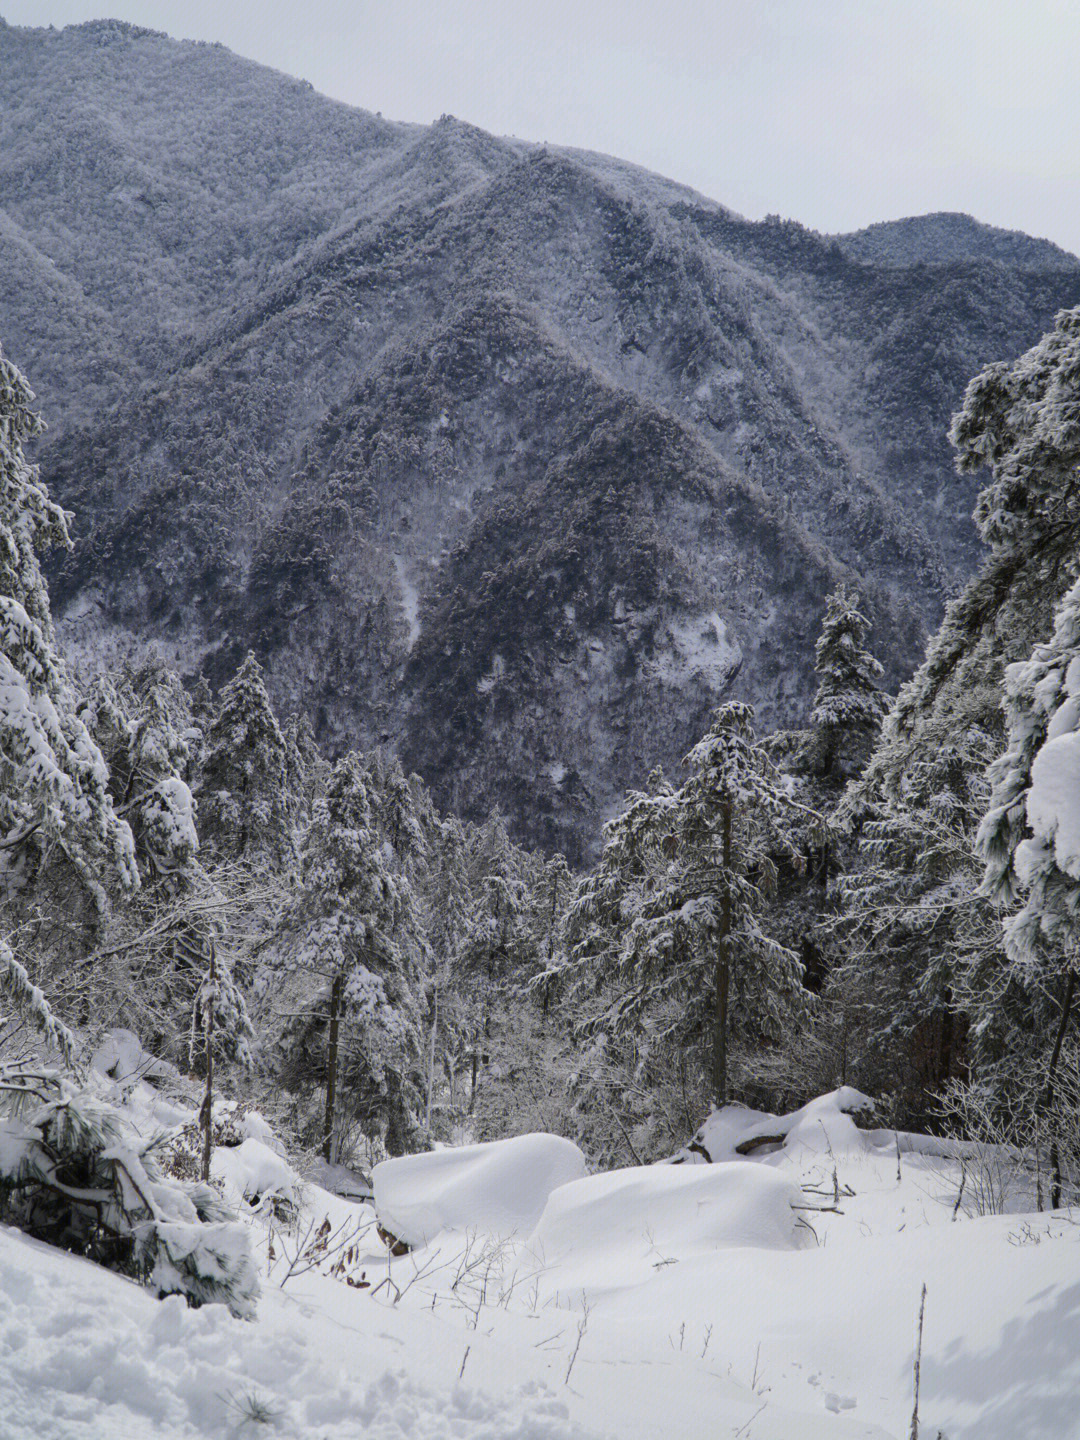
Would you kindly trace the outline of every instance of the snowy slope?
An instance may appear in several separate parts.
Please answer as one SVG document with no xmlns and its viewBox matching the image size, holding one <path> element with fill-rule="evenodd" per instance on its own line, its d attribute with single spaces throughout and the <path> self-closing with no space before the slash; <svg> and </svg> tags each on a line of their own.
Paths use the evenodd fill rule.
<svg viewBox="0 0 1080 1440">
<path fill-rule="evenodd" d="M 967 1182 L 958 1207 L 959 1164 L 926 1151 L 950 1147 L 882 1131 L 858 1131 L 842 1113 L 843 1093 L 781 1120 L 733 1109 L 712 1120 L 713 1138 L 786 1130 L 786 1140 L 762 1158 L 630 1169 L 558 1186 L 530 1239 L 461 1228 L 460 1203 L 470 1183 L 479 1205 L 499 1171 L 490 1154 L 458 1156 L 457 1184 L 442 1232 L 426 1246 L 392 1261 L 375 1232 L 374 1213 L 306 1184 L 298 1227 L 271 1218 L 271 1191 L 297 1185 L 287 1165 L 261 1140 L 218 1153 L 216 1166 L 232 1202 L 259 1197 L 250 1217 L 267 1276 L 255 1322 L 233 1321 L 221 1306 L 188 1312 L 177 1298 L 158 1302 L 130 1283 L 6 1230 L 0 1230 L 0 1359 L 6 1440 L 173 1440 L 260 1433 L 351 1440 L 357 1435 L 547 1440 L 574 1435 L 640 1440 L 739 1435 L 762 1440 L 907 1440 L 912 1404 L 912 1365 L 921 1288 L 927 1285 L 919 1433 L 954 1440 L 1072 1440 L 1080 1436 L 1080 1224 L 1068 1213 L 978 1215 L 979 1162 L 967 1151 Z M 441 1205 L 428 1156 L 397 1165 L 394 1198 Z M 289 1270 L 326 1218 L 330 1241 L 314 1268 Z M 794 1247 L 780 1210 L 804 1227 Z M 243 1419 L 255 1401 L 267 1425 Z"/>
</svg>

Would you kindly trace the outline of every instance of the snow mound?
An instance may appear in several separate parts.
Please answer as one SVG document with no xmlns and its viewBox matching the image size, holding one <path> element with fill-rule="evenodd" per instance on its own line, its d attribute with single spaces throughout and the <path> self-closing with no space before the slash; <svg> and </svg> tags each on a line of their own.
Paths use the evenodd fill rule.
<svg viewBox="0 0 1080 1440">
<path fill-rule="evenodd" d="M 137 1036 L 129 1030 L 118 1028 L 106 1032 L 91 1060 L 91 1068 L 102 1076 L 114 1081 L 123 1088 L 145 1079 L 180 1080 L 179 1071 L 170 1063 L 159 1059 L 145 1050 Z"/>
<path fill-rule="evenodd" d="M 216 1440 L 265 1433 L 287 1440 L 355 1440 L 360 1435 L 399 1440 L 561 1440 L 584 1433 L 569 1419 L 566 1404 L 538 1386 L 521 1386 L 515 1394 L 492 1397 L 470 1387 L 440 1388 L 409 1374 L 377 1369 L 372 1338 L 271 1298 L 256 1324 L 237 1323 L 218 1305 L 190 1311 L 179 1297 L 159 1301 L 122 1278 L 0 1226 L 0 1373 L 3 1377 L 3 1415 L 0 1430 L 6 1440 Z M 244 1421 L 247 1398 L 256 1397 L 265 1408 L 266 1425 Z"/>
<path fill-rule="evenodd" d="M 444 1231 L 474 1231 L 505 1236 L 527 1234 L 536 1224 L 552 1190 L 585 1176 L 586 1166 L 582 1152 L 569 1140 L 546 1134 L 531 1134 L 503 1140 L 391 1159 L 374 1167 L 375 1209 L 384 1228 L 413 1246 L 423 1245 Z"/>
<path fill-rule="evenodd" d="M 224 1182 L 224 1192 L 228 1202 L 238 1208 L 271 1208 L 269 1202 L 274 1199 L 286 1201 L 298 1209 L 302 1200 L 302 1181 L 286 1160 L 267 1144 L 256 1138 L 247 1138 L 239 1146 L 215 1148 L 211 1165 L 213 1177 Z"/>
<path fill-rule="evenodd" d="M 776 1152 L 823 1154 L 860 1154 L 876 1145 L 880 1133 L 859 1130 L 852 1116 L 873 1116 L 875 1104 L 869 1097 L 851 1087 L 844 1086 L 812 1101 L 787 1116 L 777 1116 L 740 1106 L 726 1106 L 711 1113 L 687 1149 L 678 1153 L 670 1163 L 724 1162 L 748 1158 L 763 1159 Z"/>
<path fill-rule="evenodd" d="M 794 1182 L 768 1168 L 732 1163 L 704 1167 L 636 1167 L 595 1175 L 560 1188 L 552 1194 L 529 1241 L 529 1248 L 549 1267 L 574 1272 L 575 1284 L 616 1285 L 639 1282 L 674 1263 L 727 1248 L 745 1247 L 784 1250 L 804 1249 L 814 1241 L 793 1207 L 804 1199 Z"/>
</svg>

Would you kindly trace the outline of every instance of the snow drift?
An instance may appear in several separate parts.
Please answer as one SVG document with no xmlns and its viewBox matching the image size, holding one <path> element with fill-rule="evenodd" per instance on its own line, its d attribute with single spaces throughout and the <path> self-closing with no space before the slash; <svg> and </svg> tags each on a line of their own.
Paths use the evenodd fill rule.
<svg viewBox="0 0 1080 1440">
<path fill-rule="evenodd" d="M 500 1236 L 526 1235 L 537 1222 L 551 1193 L 558 1187 L 581 1179 L 587 1171 L 584 1156 L 574 1143 L 553 1135 L 533 1134 L 502 1140 L 387 1160 L 374 1168 L 375 1208 L 383 1227 L 412 1246 L 425 1244 L 444 1231 L 477 1231 Z"/>
<path fill-rule="evenodd" d="M 683 1260 L 725 1248 L 746 1247 L 786 1250 L 804 1248 L 814 1240 L 792 1207 L 803 1200 L 794 1182 L 770 1169 L 738 1162 L 704 1167 L 637 1167 L 599 1174 L 555 1189 L 527 1243 L 548 1268 L 572 1269 L 577 1285 L 585 1276 L 592 1285 L 623 1285 L 648 1279 L 656 1271 Z"/>
</svg>

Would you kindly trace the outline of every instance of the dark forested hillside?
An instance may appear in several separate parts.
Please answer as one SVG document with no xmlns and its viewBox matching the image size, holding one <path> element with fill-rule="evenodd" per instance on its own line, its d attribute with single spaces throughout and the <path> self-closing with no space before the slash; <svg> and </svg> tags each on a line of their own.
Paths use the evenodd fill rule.
<svg viewBox="0 0 1080 1440">
<path fill-rule="evenodd" d="M 955 477 L 944 433 L 969 377 L 987 361 L 1023 351 L 1080 295 L 1080 263 L 1051 246 L 954 216 L 926 216 L 830 240 L 789 221 L 749 222 L 673 183 L 608 158 L 493 138 L 448 116 L 429 128 L 390 124 L 215 48 L 100 21 L 58 32 L 0 28 L 0 340 L 36 383 L 52 432 L 40 450 L 44 478 L 75 516 L 76 552 L 52 577 L 53 603 L 69 645 L 87 656 L 153 636 L 184 672 L 222 680 L 252 646 L 281 708 L 305 707 L 327 745 L 388 743 L 430 782 L 439 801 L 476 816 L 500 803 L 523 837 L 577 854 L 624 787 L 684 752 L 721 696 L 751 699 L 763 728 L 802 720 L 812 692 L 813 641 L 825 595 L 841 577 L 860 584 L 892 687 L 912 670 L 946 597 L 974 568 L 973 479 Z"/>
</svg>

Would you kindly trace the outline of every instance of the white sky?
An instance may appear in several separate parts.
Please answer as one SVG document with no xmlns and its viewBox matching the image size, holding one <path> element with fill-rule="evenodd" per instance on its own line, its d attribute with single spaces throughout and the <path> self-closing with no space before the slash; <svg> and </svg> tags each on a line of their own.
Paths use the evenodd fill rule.
<svg viewBox="0 0 1080 1440">
<path fill-rule="evenodd" d="M 0 0 L 0 11 L 10 24 L 59 26 L 106 14 L 186 37 L 220 41 L 242 55 L 307 79 L 324 93 L 399 120 L 430 122 L 446 111 L 490 131 L 610 152 L 685 182 L 751 218 L 776 212 L 829 232 L 936 210 L 964 210 L 989 223 L 1026 230 L 1080 253 L 1080 0 L 622 0 L 260 0 L 95 0 Z"/>
</svg>

